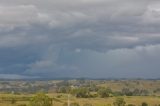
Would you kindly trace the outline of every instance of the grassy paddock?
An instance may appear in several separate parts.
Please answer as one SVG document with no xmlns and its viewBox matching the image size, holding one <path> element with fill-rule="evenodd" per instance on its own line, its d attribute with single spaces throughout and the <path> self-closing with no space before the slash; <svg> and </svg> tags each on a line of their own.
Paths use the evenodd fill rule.
<svg viewBox="0 0 160 106">
<path fill-rule="evenodd" d="M 33 95 L 26 95 L 20 94 L 22 95 L 5 94 L 0 94 L 0 106 L 20 106 L 20 104 L 28 104 L 30 99 Z M 71 103 L 74 102 L 76 102 L 80 104 L 80 106 L 83 106 L 83 104 L 88 103 L 92 104 L 94 106 L 108 106 L 106 105 L 110 104 L 112 105 L 114 100 L 115 100 L 116 97 L 102 98 L 76 98 L 73 96 L 71 96 L 70 99 Z M 155 106 L 160 104 L 160 99 L 159 97 L 149 96 L 134 96 L 130 97 L 124 96 L 123 97 L 125 100 L 126 101 L 126 105 L 129 104 L 133 104 L 137 106 L 140 106 L 142 102 L 145 102 L 149 104 L 149 106 Z M 65 94 L 48 94 L 52 99 L 53 97 L 53 106 L 63 106 L 64 103 L 67 102 L 67 95 Z M 12 99 L 16 100 L 15 101 L 15 103 L 12 103 Z M 61 95 L 59 98 L 58 95 Z"/>
</svg>

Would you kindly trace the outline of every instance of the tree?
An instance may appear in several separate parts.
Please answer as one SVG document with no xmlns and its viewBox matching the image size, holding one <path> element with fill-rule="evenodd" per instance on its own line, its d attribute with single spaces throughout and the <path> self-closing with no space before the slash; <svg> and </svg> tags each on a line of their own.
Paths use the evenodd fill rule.
<svg viewBox="0 0 160 106">
<path fill-rule="evenodd" d="M 116 99 L 113 104 L 115 106 L 125 106 L 126 102 L 125 103 L 124 98 L 116 98 Z"/>
<path fill-rule="evenodd" d="M 147 96 L 149 93 L 149 91 L 144 89 L 136 89 L 131 93 L 135 96 Z"/>
<path fill-rule="evenodd" d="M 100 97 L 104 98 L 105 97 L 109 97 L 109 96 L 112 92 L 113 91 L 109 88 L 102 88 L 98 90 L 98 95 L 99 93 Z"/>
<path fill-rule="evenodd" d="M 30 102 L 30 106 L 52 106 L 52 99 L 48 97 L 48 96 L 43 93 L 37 93 L 36 96 L 33 97 Z"/>
<path fill-rule="evenodd" d="M 134 94 L 129 90 L 131 89 L 125 88 L 122 89 L 122 94 L 128 96 L 132 96 Z"/>
<path fill-rule="evenodd" d="M 141 90 L 140 94 L 143 96 L 147 96 L 149 93 L 149 91 L 144 89 L 142 90 Z"/>
<path fill-rule="evenodd" d="M 134 96 L 138 96 L 141 95 L 140 92 L 141 91 L 137 88 L 133 90 L 133 94 Z"/>
<path fill-rule="evenodd" d="M 83 98 L 87 98 L 89 95 L 89 90 L 86 88 L 75 88 L 77 89 L 73 89 L 71 92 L 71 94 L 75 95 L 76 97 Z"/>
</svg>

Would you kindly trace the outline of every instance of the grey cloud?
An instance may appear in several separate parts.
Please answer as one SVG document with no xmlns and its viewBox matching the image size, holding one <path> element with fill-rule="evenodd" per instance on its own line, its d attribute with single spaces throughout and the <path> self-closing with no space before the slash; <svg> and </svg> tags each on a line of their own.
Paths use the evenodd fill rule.
<svg viewBox="0 0 160 106">
<path fill-rule="evenodd" d="M 4 72 L 8 73 L 17 74 L 17 72 L 22 75 L 34 75 L 38 74 L 41 76 L 50 76 L 49 73 L 55 74 L 55 76 L 69 76 L 73 75 L 78 77 L 83 76 L 89 76 L 91 72 L 96 75 L 102 76 L 110 73 L 114 70 L 121 70 L 114 73 L 120 73 L 128 75 L 143 76 L 143 75 L 132 74 L 138 72 L 133 70 L 146 70 L 156 69 L 155 74 L 159 68 L 157 64 L 159 56 L 155 53 L 159 53 L 160 33 L 159 29 L 160 25 L 159 21 L 160 15 L 159 6 L 159 2 L 156 0 L 105 0 L 60 0 L 26 0 L 0 0 L 0 52 L 0 60 L 1 66 L 0 71 L 3 75 Z M 148 59 L 152 61 L 152 63 L 147 63 Z M 96 70 L 101 70 L 101 74 Z M 94 63 L 93 61 L 99 61 Z M 96 66 L 93 69 L 92 66 Z M 12 67 L 15 71 L 12 71 Z M 149 73 L 145 77 L 151 73 L 147 71 Z"/>
<path fill-rule="evenodd" d="M 1 16 L 0 20 L 0 24 L 2 27 L 5 26 L 13 27 L 17 25 L 26 25 L 32 23 L 30 22 L 37 20 L 35 19 L 36 15 L 36 8 L 34 6 L 30 5 L 24 6 L 26 5 L 21 5 L 19 6 L 0 6 L 0 18 Z"/>
</svg>

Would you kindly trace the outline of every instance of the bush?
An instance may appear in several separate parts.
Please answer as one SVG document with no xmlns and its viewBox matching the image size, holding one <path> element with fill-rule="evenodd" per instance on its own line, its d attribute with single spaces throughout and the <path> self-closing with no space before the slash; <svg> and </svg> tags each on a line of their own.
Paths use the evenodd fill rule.
<svg viewBox="0 0 160 106">
<path fill-rule="evenodd" d="M 122 92 L 116 91 L 117 92 L 113 92 L 113 96 L 123 96 Z"/>
<path fill-rule="evenodd" d="M 30 106 L 52 106 L 52 99 L 48 97 L 48 96 L 43 93 L 37 93 L 39 94 L 35 94 L 37 95 L 33 97 L 30 102 Z"/>
<path fill-rule="evenodd" d="M 11 104 L 15 104 L 16 103 L 16 99 L 14 98 L 11 99 Z"/>
<path fill-rule="evenodd" d="M 57 98 L 61 98 L 63 96 L 61 95 L 57 95 Z"/>
<path fill-rule="evenodd" d="M 148 106 L 148 105 L 145 101 L 144 103 L 143 101 L 142 106 Z"/>
<path fill-rule="evenodd" d="M 116 98 L 116 99 L 113 104 L 115 106 L 125 106 L 126 103 L 123 98 Z"/>
<path fill-rule="evenodd" d="M 100 97 L 105 98 L 105 97 L 109 97 L 112 92 L 113 91 L 109 88 L 102 88 L 98 90 L 98 95 L 99 93 Z"/>
</svg>

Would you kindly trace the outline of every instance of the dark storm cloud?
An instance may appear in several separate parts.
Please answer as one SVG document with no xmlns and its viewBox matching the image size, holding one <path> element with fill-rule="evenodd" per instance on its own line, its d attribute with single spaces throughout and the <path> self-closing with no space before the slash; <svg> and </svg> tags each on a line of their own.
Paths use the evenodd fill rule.
<svg viewBox="0 0 160 106">
<path fill-rule="evenodd" d="M 44 77 L 87 77 L 158 77 L 159 64 L 159 54 L 160 50 L 159 46 L 160 42 L 160 13 L 159 2 L 155 0 L 84 0 L 42 0 L 0 0 L 0 71 L 1 75 L 8 74 L 14 75 L 19 74 L 19 77 L 37 76 Z M 145 73 L 139 75 L 138 72 Z"/>
</svg>

